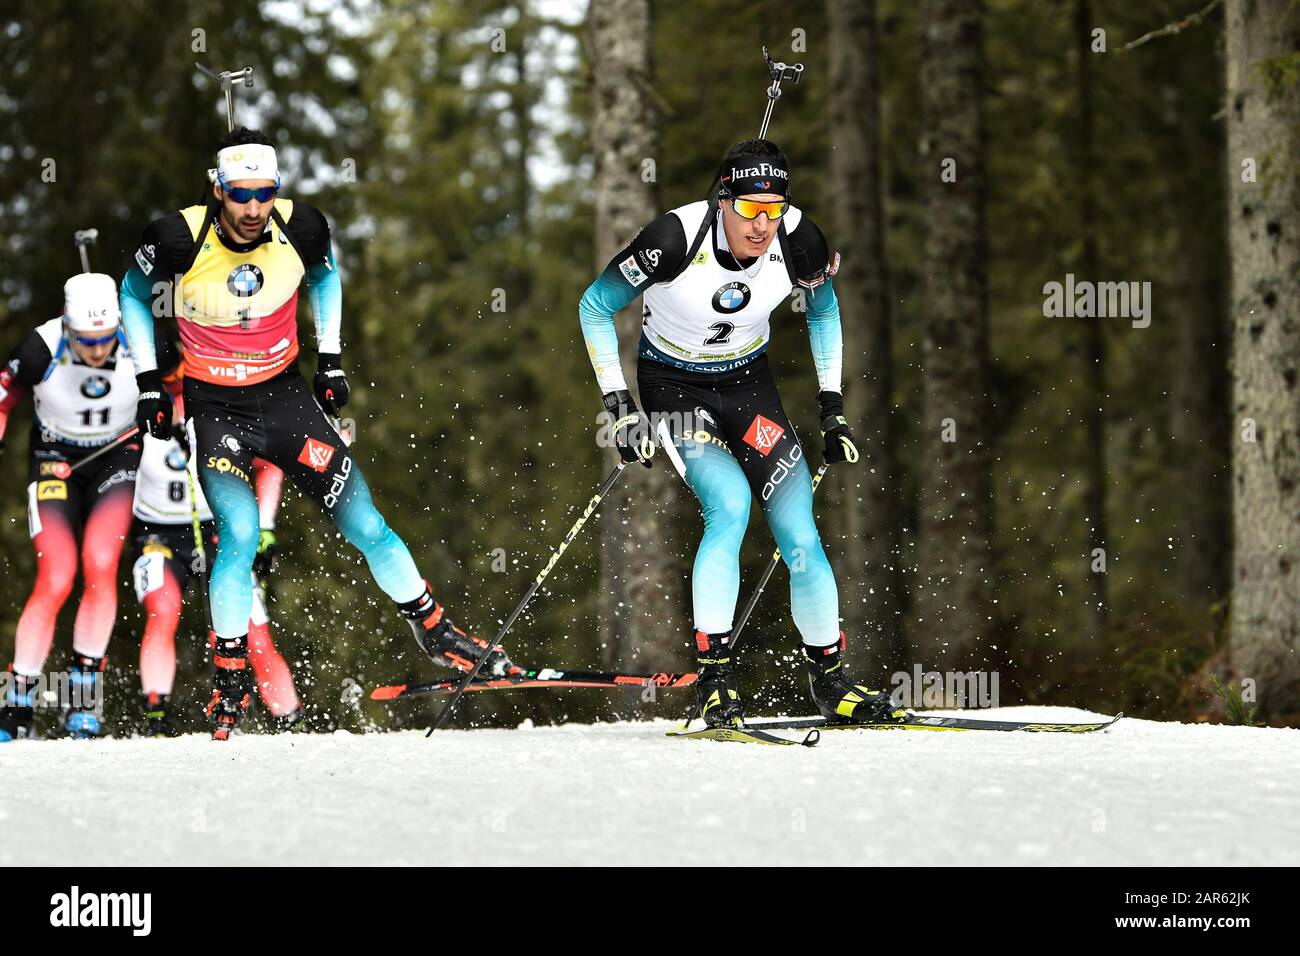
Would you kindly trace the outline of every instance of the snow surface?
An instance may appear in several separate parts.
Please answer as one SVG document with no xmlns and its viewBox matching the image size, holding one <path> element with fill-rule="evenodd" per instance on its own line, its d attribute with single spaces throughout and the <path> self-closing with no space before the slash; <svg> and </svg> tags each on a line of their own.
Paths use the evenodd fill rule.
<svg viewBox="0 0 1300 956">
<path fill-rule="evenodd" d="M 39 741 L 0 745 L 0 865 L 333 864 L 1095 864 L 1259 865 L 1300 863 L 1300 730 L 1173 724 L 1125 719 L 1103 734 L 833 732 L 814 749 L 667 739 L 668 721 L 490 730 L 320 735 L 241 736 L 221 745 L 198 735 L 172 740 Z M 1091 720 L 1100 715 L 1066 708 L 1014 707 L 975 716 L 1052 721 Z"/>
</svg>

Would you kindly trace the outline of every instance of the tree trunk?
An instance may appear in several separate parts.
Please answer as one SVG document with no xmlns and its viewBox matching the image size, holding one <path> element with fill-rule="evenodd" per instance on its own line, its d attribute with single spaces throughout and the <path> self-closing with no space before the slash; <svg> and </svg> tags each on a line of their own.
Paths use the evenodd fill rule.
<svg viewBox="0 0 1300 956">
<path fill-rule="evenodd" d="M 690 640 L 683 623 L 679 559 L 670 537 L 679 493 L 678 478 L 664 459 L 649 470 L 633 465 L 607 499 L 602 512 L 602 545 L 601 636 L 606 665 L 669 670 L 680 660 Z M 643 178 L 644 163 L 657 155 L 657 118 L 646 90 L 650 82 L 651 22 L 649 0 L 593 0 L 588 14 L 594 86 L 594 112 L 591 137 L 595 163 L 595 269 L 602 270 L 610 258 L 656 215 L 655 184 Z M 617 323 L 625 376 L 634 389 L 636 345 L 641 325 L 640 300 L 617 315 Z M 616 451 L 607 449 L 604 460 L 611 469 L 619 461 Z M 593 420 L 600 407 L 593 401 Z"/>
<path fill-rule="evenodd" d="M 1300 197 L 1296 173 L 1296 138 L 1300 123 L 1300 86 L 1269 71 L 1267 61 L 1282 62 L 1300 48 L 1300 13 L 1293 4 L 1236 0 L 1226 10 L 1229 225 L 1233 330 L 1233 456 L 1234 582 L 1230 644 L 1231 664 L 1245 691 L 1255 693 L 1261 717 L 1275 718 L 1300 713 L 1300 397 L 1297 392 L 1300 348 Z M 1246 161 L 1254 164 L 1257 182 L 1243 181 Z"/>
<path fill-rule="evenodd" d="M 848 634 L 860 638 L 872 664 L 901 667 L 905 659 L 900 600 L 899 505 L 895 465 L 890 310 L 884 248 L 884 215 L 876 0 L 827 0 L 830 35 L 830 77 L 832 244 L 843 253 L 844 266 L 834 280 L 843 318 L 845 409 L 862 456 L 856 467 L 833 470 L 825 487 L 834 548 L 842 554 L 838 578 L 841 611 Z"/>
<path fill-rule="evenodd" d="M 1230 452 L 1233 435 L 1228 376 L 1227 293 L 1228 255 L 1226 229 L 1207 228 L 1208 224 L 1225 221 L 1225 198 L 1215 178 L 1226 160 L 1223 124 L 1206 122 L 1222 95 L 1218 76 L 1210 89 L 1200 57 L 1179 56 L 1175 74 L 1164 81 L 1179 86 L 1178 141 L 1185 159 L 1174 165 L 1172 191 L 1177 210 L 1179 286 L 1175 375 L 1170 390 L 1170 419 L 1174 469 L 1188 495 L 1189 514 L 1196 517 L 1183 528 L 1178 565 L 1182 593 L 1190 608 L 1203 616 L 1211 603 L 1223 599 L 1230 589 L 1231 511 Z M 1221 10 L 1200 29 L 1222 32 Z"/>
<path fill-rule="evenodd" d="M 916 617 L 911 636 L 925 666 L 943 667 L 983 660 L 988 651 L 994 583 L 992 561 L 993 514 L 991 456 L 987 435 L 989 365 L 983 153 L 981 8 L 968 0 L 925 0 L 920 4 L 923 41 L 921 80 L 922 93 L 926 276 L 923 293 L 923 449 L 920 464 L 919 564 L 914 592 Z"/>
<path fill-rule="evenodd" d="M 1082 416 L 1086 459 L 1084 475 L 1084 516 L 1087 527 L 1087 550 L 1084 567 L 1088 582 L 1087 637 L 1094 641 L 1103 638 L 1108 614 L 1106 570 L 1110 562 L 1106 506 L 1108 475 L 1105 435 L 1106 357 L 1103 319 L 1095 318 L 1079 319 L 1083 345 L 1080 354 L 1084 362 L 1085 411 Z M 1102 282 L 1098 229 L 1094 145 L 1094 120 L 1091 81 L 1092 56 L 1092 19 L 1089 0 L 1077 0 L 1075 8 L 1075 30 L 1077 65 L 1078 130 L 1076 183 L 1079 189 L 1079 208 L 1083 247 L 1080 270 L 1085 281 Z"/>
</svg>

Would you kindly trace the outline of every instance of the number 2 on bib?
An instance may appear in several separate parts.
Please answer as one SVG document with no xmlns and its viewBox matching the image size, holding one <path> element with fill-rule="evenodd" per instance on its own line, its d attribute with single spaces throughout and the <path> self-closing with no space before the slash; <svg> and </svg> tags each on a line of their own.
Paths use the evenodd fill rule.
<svg viewBox="0 0 1300 956">
<path fill-rule="evenodd" d="M 735 327 L 733 323 L 725 322 L 719 322 L 709 326 L 709 330 L 714 332 L 714 335 L 705 340 L 704 344 L 709 346 L 723 344 L 729 341 L 734 331 Z"/>
</svg>

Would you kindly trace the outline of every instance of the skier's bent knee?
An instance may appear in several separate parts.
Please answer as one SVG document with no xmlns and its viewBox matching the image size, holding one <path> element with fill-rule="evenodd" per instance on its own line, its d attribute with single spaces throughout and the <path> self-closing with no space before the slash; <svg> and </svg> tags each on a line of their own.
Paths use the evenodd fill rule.
<svg viewBox="0 0 1300 956">
<path fill-rule="evenodd" d="M 377 510 L 372 507 L 358 515 L 349 515 L 348 520 L 340 524 L 340 529 L 349 543 L 364 553 L 389 544 L 395 536 L 383 517 Z"/>
<path fill-rule="evenodd" d="M 705 519 L 710 526 L 731 527 L 738 526 L 743 528 L 747 526 L 750 510 L 750 499 L 746 488 L 746 493 L 742 495 L 729 495 L 709 504 L 705 512 Z"/>
</svg>

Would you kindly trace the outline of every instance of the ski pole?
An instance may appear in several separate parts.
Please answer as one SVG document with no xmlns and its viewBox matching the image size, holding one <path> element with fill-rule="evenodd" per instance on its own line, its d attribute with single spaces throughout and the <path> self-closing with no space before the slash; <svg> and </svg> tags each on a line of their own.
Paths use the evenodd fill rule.
<svg viewBox="0 0 1300 956">
<path fill-rule="evenodd" d="M 196 436 L 191 435 L 187 423 L 187 434 L 188 442 L 186 470 L 190 502 L 191 522 L 194 541 L 195 554 L 193 571 L 198 575 L 207 631 L 205 643 L 209 642 L 215 634 L 209 589 L 208 566 L 197 502 L 196 485 L 196 474 L 197 465 L 193 452 Z"/>
<path fill-rule="evenodd" d="M 757 587 L 748 600 L 733 629 L 731 652 L 734 656 L 739 646 L 742 633 L 761 595 L 781 560 L 781 552 L 779 546 L 774 552 L 763 574 Z M 830 465 L 824 462 L 812 478 L 811 488 L 814 495 Z M 689 725 L 698 715 L 698 705 L 692 705 L 684 724 Z"/>
<path fill-rule="evenodd" d="M 499 645 L 561 557 L 576 538 L 587 521 L 621 476 L 627 463 L 621 460 L 614 470 L 607 476 L 582 513 L 569 530 L 560 545 L 552 554 L 547 564 L 536 577 L 521 600 L 508 617 L 496 635 L 479 656 L 473 668 L 463 679 L 426 734 L 426 738 L 440 727 L 456 705 L 464 691 L 474 679 L 495 646 Z"/>
<path fill-rule="evenodd" d="M 242 85 L 246 88 L 252 88 L 254 84 L 252 67 L 246 67 L 236 71 L 223 71 L 218 73 L 196 61 L 195 66 L 203 74 L 219 82 L 224 95 L 228 128 L 228 132 L 233 132 L 235 125 L 235 104 L 233 92 L 233 87 L 237 81 L 242 81 Z M 217 182 L 217 168 L 207 170 L 209 180 L 213 183 Z"/>
<path fill-rule="evenodd" d="M 126 431 L 122 433 L 106 445 L 71 466 L 69 474 L 74 473 L 86 465 L 113 450 L 140 433 L 139 425 L 133 425 Z"/>
<path fill-rule="evenodd" d="M 97 227 L 83 230 L 79 230 L 74 233 L 74 241 L 79 253 L 84 274 L 91 272 L 88 253 L 88 247 L 95 244 L 98 236 Z"/>
<path fill-rule="evenodd" d="M 759 139 L 765 139 L 776 102 L 781 96 L 781 82 L 788 80 L 796 85 L 800 81 L 804 68 L 803 64 L 788 65 L 779 61 L 772 61 L 766 46 L 762 46 L 762 53 L 771 83 L 766 91 L 767 103 L 759 131 Z M 718 183 L 723 171 L 719 170 L 710 186 L 710 190 Z"/>
<path fill-rule="evenodd" d="M 759 139 L 765 138 L 776 102 L 781 96 L 780 83 L 786 79 L 797 85 L 800 81 L 804 66 L 800 63 L 789 65 L 779 61 L 772 61 L 765 45 L 762 49 L 762 54 L 772 82 L 767 91 L 768 100 L 759 134 Z"/>
<path fill-rule="evenodd" d="M 197 62 L 194 64 L 198 70 L 213 79 L 217 80 L 221 85 L 225 100 L 228 124 L 228 131 L 233 131 L 235 127 L 235 112 L 233 92 L 233 87 L 236 81 L 242 81 L 242 85 L 247 88 L 253 88 L 253 67 L 246 67 L 236 71 L 224 71 L 218 73 Z"/>
</svg>

